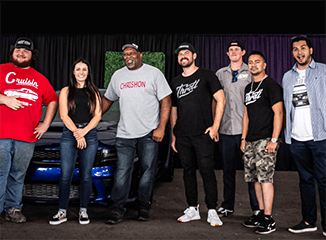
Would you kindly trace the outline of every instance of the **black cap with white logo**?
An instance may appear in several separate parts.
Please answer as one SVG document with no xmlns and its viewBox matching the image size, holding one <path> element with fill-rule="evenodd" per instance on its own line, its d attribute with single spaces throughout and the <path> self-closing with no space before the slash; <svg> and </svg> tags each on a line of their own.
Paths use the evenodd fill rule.
<svg viewBox="0 0 326 240">
<path fill-rule="evenodd" d="M 179 52 L 179 51 L 187 49 L 193 53 L 196 53 L 195 48 L 189 43 L 181 43 L 175 51 L 175 54 L 178 54 Z"/>
<path fill-rule="evenodd" d="M 16 42 L 14 46 L 14 48 L 24 48 L 31 51 L 32 50 L 34 50 L 34 45 L 31 39 L 24 37 L 20 38 L 16 41 Z"/>
</svg>

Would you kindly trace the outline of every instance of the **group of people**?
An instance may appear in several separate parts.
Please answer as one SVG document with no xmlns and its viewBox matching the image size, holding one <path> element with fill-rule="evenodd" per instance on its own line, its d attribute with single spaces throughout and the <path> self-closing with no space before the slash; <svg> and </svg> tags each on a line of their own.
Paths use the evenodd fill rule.
<svg viewBox="0 0 326 240">
<path fill-rule="evenodd" d="M 21 212 L 22 191 L 25 175 L 34 150 L 35 143 L 48 129 L 59 105 L 60 116 L 65 126 L 60 143 L 61 161 L 61 173 L 59 191 L 59 210 L 48 223 L 57 225 L 67 221 L 67 211 L 73 170 L 78 154 L 80 163 L 80 201 L 79 224 L 90 224 L 87 208 L 92 188 L 91 171 L 95 157 L 98 142 L 95 128 L 104 113 L 108 111 L 114 101 L 119 101 L 120 115 L 116 139 L 116 147 L 118 157 L 111 196 L 113 201 L 106 224 L 115 224 L 123 221 L 131 182 L 134 157 L 138 153 L 140 164 L 137 204 L 139 221 L 150 221 L 151 197 L 159 144 L 162 140 L 169 120 L 171 125 L 171 147 L 179 156 L 182 167 L 186 198 L 188 206 L 178 221 L 183 223 L 201 219 L 198 202 L 196 171 L 198 167 L 203 180 L 207 210 L 207 222 L 212 226 L 223 226 L 222 217 L 227 217 L 234 212 L 235 198 L 235 180 L 237 161 L 243 159 L 245 180 L 248 184 L 250 204 L 253 214 L 243 225 L 247 227 L 256 228 L 255 233 L 268 234 L 276 230 L 276 223 L 272 216 L 274 193 L 273 180 L 282 127 L 299 172 L 302 207 L 302 222 L 288 229 L 291 233 L 298 233 L 316 231 L 317 211 L 315 183 L 318 185 L 323 232 L 326 237 L 325 209 L 326 135 L 326 103 L 321 99 L 326 89 L 326 65 L 312 59 L 313 47 L 307 36 L 296 36 L 291 42 L 292 53 L 297 63 L 283 76 L 282 87 L 265 72 L 267 64 L 263 53 L 255 50 L 249 54 L 248 65 L 242 61 L 246 53 L 243 43 L 237 40 L 231 41 L 226 50 L 231 64 L 215 72 L 197 67 L 195 63 L 197 52 L 190 43 L 181 43 L 175 52 L 183 72 L 172 80 L 169 84 L 160 70 L 142 62 L 142 54 L 137 43 L 127 43 L 122 48 L 125 66 L 114 73 L 102 99 L 94 84 L 90 64 L 80 57 L 72 66 L 69 85 L 61 90 L 59 98 L 46 78 L 30 66 L 37 56 L 33 42 L 27 38 L 19 38 L 10 50 L 10 63 L 0 65 L 0 124 L 0 213 L 5 210 L 6 220 L 18 223 L 27 221 Z M 216 141 L 223 160 L 224 201 L 217 210 L 217 185 L 214 167 L 214 149 Z M 42 104 L 47 107 L 43 123 L 39 123 Z M 131 81 L 143 83 L 125 88 L 119 87 Z"/>
</svg>

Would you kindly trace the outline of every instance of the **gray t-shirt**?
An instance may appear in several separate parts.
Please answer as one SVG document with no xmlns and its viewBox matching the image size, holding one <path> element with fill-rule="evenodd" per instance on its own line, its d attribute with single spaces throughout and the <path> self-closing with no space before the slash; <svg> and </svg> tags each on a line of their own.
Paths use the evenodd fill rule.
<svg viewBox="0 0 326 240">
<path fill-rule="evenodd" d="M 159 101 L 171 94 L 171 90 L 162 72 L 158 69 L 147 64 L 143 64 L 138 70 L 129 70 L 126 66 L 116 71 L 113 75 L 107 90 L 104 96 L 111 101 L 115 101 L 119 99 L 120 111 L 120 118 L 116 137 L 129 139 L 143 137 L 155 129 L 156 129 L 159 123 L 159 118 L 160 108 Z"/>
</svg>

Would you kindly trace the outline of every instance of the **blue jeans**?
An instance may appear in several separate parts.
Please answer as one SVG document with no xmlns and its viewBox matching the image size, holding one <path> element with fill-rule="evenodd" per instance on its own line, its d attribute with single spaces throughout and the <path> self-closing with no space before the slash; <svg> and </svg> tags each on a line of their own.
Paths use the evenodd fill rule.
<svg viewBox="0 0 326 240">
<path fill-rule="evenodd" d="M 21 209 L 23 205 L 22 203 L 22 192 L 24 184 L 25 175 L 29 165 L 34 152 L 35 143 L 30 143 L 12 140 L 0 140 L 0 214 L 3 210 L 7 211 L 12 208 L 16 208 Z"/>
<path fill-rule="evenodd" d="M 243 169 L 243 160 L 242 158 L 243 154 L 240 149 L 241 141 L 241 135 L 228 135 L 220 134 L 220 139 L 218 144 L 219 146 L 219 150 L 222 156 L 223 164 L 223 176 L 224 190 L 223 194 L 224 196 L 224 200 L 221 205 L 221 207 L 232 210 L 234 210 L 235 199 L 236 183 L 236 170 L 239 163 Z M 248 189 L 250 204 L 252 211 L 259 210 L 259 206 L 255 191 L 254 182 L 248 182 Z"/>
<path fill-rule="evenodd" d="M 87 208 L 88 203 L 92 192 L 92 169 L 96 154 L 97 153 L 98 143 L 97 133 L 95 128 L 90 131 L 84 136 L 87 144 L 86 148 L 82 150 L 77 148 L 77 142 L 71 131 L 65 127 L 64 127 L 62 136 L 60 144 L 61 168 L 61 172 L 59 190 L 59 209 L 67 209 L 68 207 L 71 183 L 73 176 L 74 171 L 77 158 L 79 155 L 79 168 L 80 190 L 80 208 Z"/>
<path fill-rule="evenodd" d="M 320 141 L 313 141 L 299 142 L 292 138 L 292 143 L 290 146 L 290 150 L 294 157 L 298 170 L 300 181 L 299 185 L 300 189 L 302 205 L 302 210 L 303 220 L 307 222 L 313 226 L 316 226 L 317 215 L 316 192 L 316 181 L 317 183 L 320 199 L 321 213 L 323 230 L 326 231 L 325 220 L 325 195 L 326 165 L 326 140 Z"/>
<path fill-rule="evenodd" d="M 114 183 L 111 195 L 114 203 L 113 206 L 122 212 L 125 210 L 125 206 L 130 189 L 132 178 L 134 160 L 137 150 L 138 152 L 140 166 L 138 192 L 137 200 L 139 204 L 138 208 L 150 209 L 151 204 L 150 202 L 152 191 L 156 166 L 158 155 L 159 143 L 152 140 L 153 131 L 143 137 L 134 139 L 116 138 L 116 145 L 118 159 L 114 176 Z"/>
</svg>

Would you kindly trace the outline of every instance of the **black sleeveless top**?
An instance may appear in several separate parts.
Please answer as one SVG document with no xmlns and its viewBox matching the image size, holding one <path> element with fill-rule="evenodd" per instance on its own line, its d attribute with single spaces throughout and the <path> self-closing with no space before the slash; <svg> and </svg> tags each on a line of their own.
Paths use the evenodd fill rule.
<svg viewBox="0 0 326 240">
<path fill-rule="evenodd" d="M 90 121 L 93 117 L 90 113 L 90 109 L 88 96 L 86 92 L 86 88 L 77 88 L 76 91 L 75 97 L 75 101 L 76 107 L 74 111 L 70 110 L 68 114 L 68 115 L 72 120 L 75 123 L 86 123 Z"/>
</svg>

